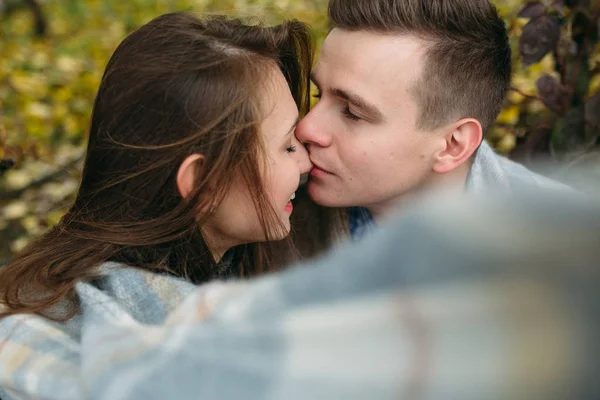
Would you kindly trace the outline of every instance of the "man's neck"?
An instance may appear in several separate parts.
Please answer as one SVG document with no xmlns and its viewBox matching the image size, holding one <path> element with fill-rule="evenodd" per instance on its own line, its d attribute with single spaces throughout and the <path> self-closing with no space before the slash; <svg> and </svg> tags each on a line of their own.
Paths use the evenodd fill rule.
<svg viewBox="0 0 600 400">
<path fill-rule="evenodd" d="M 431 177 L 425 184 L 418 188 L 409 192 L 403 193 L 402 195 L 381 203 L 367 206 L 374 219 L 378 222 L 384 221 L 394 212 L 405 207 L 405 205 L 410 204 L 429 192 L 436 191 L 452 192 L 459 191 L 464 191 L 471 166 L 471 163 L 466 163 L 452 171 L 444 174 L 437 174 Z"/>
</svg>

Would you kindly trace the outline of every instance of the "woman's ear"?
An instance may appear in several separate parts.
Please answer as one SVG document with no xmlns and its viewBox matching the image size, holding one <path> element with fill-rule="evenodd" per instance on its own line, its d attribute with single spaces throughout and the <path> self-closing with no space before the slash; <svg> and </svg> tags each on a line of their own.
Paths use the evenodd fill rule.
<svg viewBox="0 0 600 400">
<path fill-rule="evenodd" d="M 204 156 L 200 154 L 193 154 L 185 158 L 185 159 L 181 164 L 178 170 L 177 177 L 177 184 L 178 190 L 180 194 L 183 198 L 187 198 L 194 189 L 197 181 L 196 176 L 197 167 L 198 163 L 202 164 L 204 160 Z"/>
</svg>

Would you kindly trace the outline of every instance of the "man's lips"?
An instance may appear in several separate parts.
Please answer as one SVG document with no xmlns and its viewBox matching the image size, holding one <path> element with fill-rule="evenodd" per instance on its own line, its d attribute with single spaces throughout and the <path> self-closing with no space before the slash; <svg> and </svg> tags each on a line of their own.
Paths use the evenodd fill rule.
<svg viewBox="0 0 600 400">
<path fill-rule="evenodd" d="M 309 174 L 312 176 L 317 176 L 315 177 L 326 175 L 332 175 L 332 173 L 322 167 L 318 164 L 314 162 L 313 163 L 313 167 Z"/>
</svg>

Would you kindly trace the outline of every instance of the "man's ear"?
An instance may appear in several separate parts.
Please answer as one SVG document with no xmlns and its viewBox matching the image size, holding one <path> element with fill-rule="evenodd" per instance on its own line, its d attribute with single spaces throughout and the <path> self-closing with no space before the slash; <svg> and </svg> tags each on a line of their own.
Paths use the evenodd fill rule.
<svg viewBox="0 0 600 400">
<path fill-rule="evenodd" d="M 444 148 L 437 154 L 433 169 L 436 172 L 442 174 L 447 173 L 457 168 L 465 163 L 475 152 L 479 146 L 483 137 L 483 133 L 481 125 L 476 119 L 470 118 L 465 118 L 453 124 L 445 135 L 445 139 Z"/>
<path fill-rule="evenodd" d="M 200 154 L 193 154 L 185 158 L 185 159 L 181 164 L 178 170 L 177 175 L 177 184 L 178 190 L 180 194 L 183 198 L 187 198 L 194 189 L 197 181 L 196 178 L 196 170 L 198 163 L 202 164 L 204 160 L 204 156 Z"/>
</svg>

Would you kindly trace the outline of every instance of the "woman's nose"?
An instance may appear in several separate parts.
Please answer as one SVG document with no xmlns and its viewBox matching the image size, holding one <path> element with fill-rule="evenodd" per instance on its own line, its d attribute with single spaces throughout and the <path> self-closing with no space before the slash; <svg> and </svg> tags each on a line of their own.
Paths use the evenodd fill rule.
<svg viewBox="0 0 600 400">
<path fill-rule="evenodd" d="M 296 146 L 297 150 L 295 154 L 299 165 L 300 173 L 303 174 L 308 173 L 313 168 L 313 164 L 310 160 L 308 152 L 304 145 L 299 141 Z"/>
</svg>

